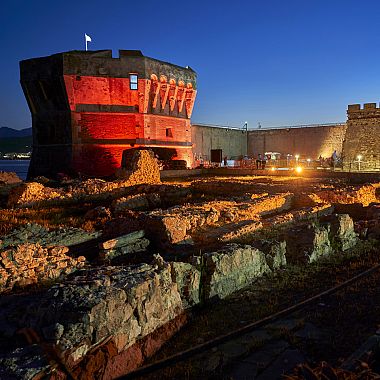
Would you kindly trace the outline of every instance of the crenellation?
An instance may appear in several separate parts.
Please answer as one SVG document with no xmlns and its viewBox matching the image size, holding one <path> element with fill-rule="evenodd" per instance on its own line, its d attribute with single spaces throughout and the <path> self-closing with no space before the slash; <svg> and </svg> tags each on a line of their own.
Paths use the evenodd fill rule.
<svg viewBox="0 0 380 380">
<path fill-rule="evenodd" d="M 364 106 L 364 110 L 372 109 L 376 109 L 377 108 L 377 104 L 375 103 L 365 103 Z"/>
<path fill-rule="evenodd" d="M 348 109 L 349 113 L 351 111 L 359 111 L 361 109 L 361 105 L 359 104 L 350 104 L 352 105 L 348 105 Z"/>
</svg>

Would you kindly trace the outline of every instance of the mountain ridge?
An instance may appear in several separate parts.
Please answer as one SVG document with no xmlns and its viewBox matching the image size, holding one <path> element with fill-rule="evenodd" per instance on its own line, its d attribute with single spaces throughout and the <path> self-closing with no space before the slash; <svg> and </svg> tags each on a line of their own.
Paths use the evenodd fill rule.
<svg viewBox="0 0 380 380">
<path fill-rule="evenodd" d="M 0 127 L 0 138 L 10 138 L 27 137 L 32 136 L 32 128 L 26 128 L 19 130 L 7 127 Z"/>
</svg>

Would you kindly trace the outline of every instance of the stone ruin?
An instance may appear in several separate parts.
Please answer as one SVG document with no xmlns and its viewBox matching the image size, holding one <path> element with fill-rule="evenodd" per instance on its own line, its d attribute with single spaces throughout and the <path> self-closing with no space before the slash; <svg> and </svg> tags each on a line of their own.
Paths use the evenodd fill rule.
<svg viewBox="0 0 380 380">
<path fill-rule="evenodd" d="M 159 167 L 152 150 L 140 150 L 134 150 L 128 165 L 126 169 L 120 169 L 118 172 L 119 179 L 114 181 L 107 181 L 100 179 L 89 179 L 85 181 L 72 181 L 71 185 L 64 187 L 52 188 L 44 185 L 38 182 L 24 182 L 11 189 L 8 198 L 8 207 L 29 207 L 39 203 L 54 201 L 55 203 L 64 202 L 75 200 L 79 201 L 88 198 L 95 198 L 108 197 L 109 193 L 116 193 L 121 191 L 125 188 L 142 184 L 161 184 Z"/>
<path fill-rule="evenodd" d="M 217 187 L 218 199 L 212 199 L 212 186 L 202 189 L 211 196 L 201 201 L 201 185 L 182 186 L 165 184 L 133 186 L 109 199 L 107 211 L 111 218 L 101 231 L 91 233 L 78 229 L 51 230 L 33 225 L 22 227 L 3 237 L 0 246 L 2 288 L 0 326 L 0 379 L 12 376 L 31 379 L 36 376 L 54 376 L 61 379 L 114 378 L 137 368 L 185 324 L 189 311 L 195 306 L 226 298 L 264 276 L 291 265 L 307 265 L 334 254 L 342 255 L 354 248 L 360 238 L 376 237 L 380 214 L 377 208 L 377 185 L 346 187 L 347 193 L 325 185 L 308 192 L 304 189 L 287 191 L 282 187 L 266 192 L 247 186 L 237 187 L 232 198 L 229 185 Z M 369 219 L 365 225 L 345 213 L 336 213 L 334 208 L 358 204 Z M 91 196 L 90 185 L 89 181 L 85 185 L 86 196 Z M 98 196 L 104 183 L 96 181 Z M 276 236 L 269 233 L 274 227 L 280 228 Z M 133 257 L 137 264 L 127 261 Z M 121 266 L 116 261 L 125 259 Z"/>
</svg>

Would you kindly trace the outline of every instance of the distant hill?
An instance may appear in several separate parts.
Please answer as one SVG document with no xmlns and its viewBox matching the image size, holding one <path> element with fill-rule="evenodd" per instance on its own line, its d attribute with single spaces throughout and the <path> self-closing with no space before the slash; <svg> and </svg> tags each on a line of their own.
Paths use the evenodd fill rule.
<svg viewBox="0 0 380 380">
<path fill-rule="evenodd" d="M 32 128 L 27 128 L 20 130 L 13 129 L 8 127 L 0 127 L 0 139 L 5 138 L 14 138 L 27 137 L 32 136 Z"/>
<path fill-rule="evenodd" d="M 5 127 L 0 127 L 0 156 L 7 153 L 26 153 L 31 151 L 32 147 L 32 128 L 27 128 L 20 130 L 16 130 L 11 128 Z"/>
</svg>

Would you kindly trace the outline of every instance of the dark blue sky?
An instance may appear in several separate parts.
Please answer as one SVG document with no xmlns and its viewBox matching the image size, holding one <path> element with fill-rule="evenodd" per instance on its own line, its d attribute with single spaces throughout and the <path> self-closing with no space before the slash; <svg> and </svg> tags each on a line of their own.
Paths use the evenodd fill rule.
<svg viewBox="0 0 380 380">
<path fill-rule="evenodd" d="M 58 52 L 84 48 L 84 31 L 92 37 L 91 50 L 106 49 L 141 49 L 145 55 L 185 66 L 190 65 L 198 73 L 198 93 L 192 121 L 240 126 L 247 120 L 251 129 L 259 122 L 264 126 L 344 121 L 346 106 L 351 103 L 380 101 L 380 0 L 296 0 L 226 1 L 136 0 L 82 1 L 2 0 L 0 4 L 0 125 L 20 129 L 31 125 L 31 117 L 19 83 L 18 60 L 47 55 Z"/>
</svg>

